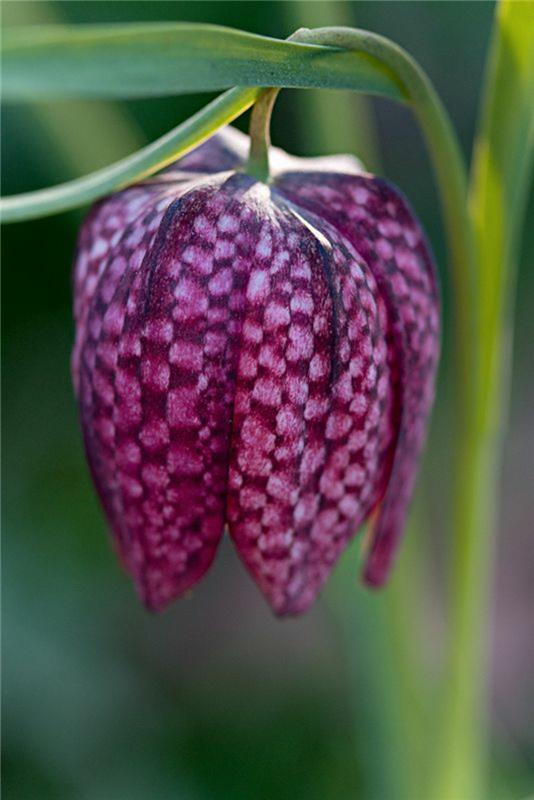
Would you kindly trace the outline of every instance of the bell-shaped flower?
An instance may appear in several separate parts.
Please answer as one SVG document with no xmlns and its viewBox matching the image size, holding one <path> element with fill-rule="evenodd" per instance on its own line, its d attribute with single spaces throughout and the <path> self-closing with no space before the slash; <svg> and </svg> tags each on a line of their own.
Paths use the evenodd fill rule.
<svg viewBox="0 0 534 800">
<path fill-rule="evenodd" d="M 375 586 L 385 581 L 404 526 L 432 401 L 439 346 L 439 305 L 432 259 L 422 230 L 404 197 L 391 184 L 366 173 L 352 158 L 295 159 L 273 148 L 271 182 L 262 184 L 244 172 L 248 138 L 228 128 L 158 175 L 96 204 L 79 235 L 74 274 L 76 334 L 72 365 L 90 468 L 122 560 L 146 605 L 156 611 L 190 590 L 209 568 L 226 526 L 242 560 L 276 614 L 299 614 L 311 605 L 348 542 L 368 518 L 370 528 L 365 580 Z"/>
</svg>

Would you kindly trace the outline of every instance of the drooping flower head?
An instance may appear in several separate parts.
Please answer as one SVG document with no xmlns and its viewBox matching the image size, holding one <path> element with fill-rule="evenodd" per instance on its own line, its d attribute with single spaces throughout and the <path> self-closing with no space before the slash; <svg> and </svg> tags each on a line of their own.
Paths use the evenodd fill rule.
<svg viewBox="0 0 534 800">
<path fill-rule="evenodd" d="M 439 346 L 438 298 L 432 260 L 420 226 L 402 195 L 386 181 L 368 174 L 350 157 L 298 160 L 272 150 L 273 177 L 268 186 L 239 171 L 247 155 L 247 137 L 228 128 L 157 176 L 95 205 L 80 232 L 74 275 L 76 337 L 72 362 L 88 461 L 122 560 L 147 607 L 158 611 L 193 587 L 210 566 L 226 526 L 244 564 L 276 614 L 295 614 L 309 608 L 350 539 L 368 518 L 371 529 L 364 580 L 375 586 L 385 581 L 403 528 L 432 401 Z"/>
</svg>

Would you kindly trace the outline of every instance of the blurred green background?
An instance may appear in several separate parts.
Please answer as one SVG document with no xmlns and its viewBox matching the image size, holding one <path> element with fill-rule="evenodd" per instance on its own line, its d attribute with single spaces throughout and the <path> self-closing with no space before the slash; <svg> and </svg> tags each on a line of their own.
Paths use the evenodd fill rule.
<svg viewBox="0 0 534 800">
<path fill-rule="evenodd" d="M 7 800 L 138 800 L 272 800 L 422 800 L 401 783 L 407 761 L 418 767 L 418 752 L 401 709 L 431 695 L 439 671 L 444 629 L 443 578 L 448 529 L 449 452 L 454 384 L 449 347 L 451 320 L 439 209 L 428 161 L 419 135 L 408 111 L 382 101 L 368 102 L 342 92 L 285 91 L 278 102 L 273 121 L 273 142 L 301 156 L 348 150 L 401 186 L 422 218 L 439 262 L 444 299 L 445 333 L 438 400 L 410 535 L 391 586 L 381 594 L 366 594 L 357 584 L 358 545 L 348 551 L 324 597 L 305 618 L 280 622 L 273 618 L 226 542 L 210 574 L 192 596 L 156 618 L 142 610 L 113 556 L 84 460 L 69 372 L 69 355 L 72 339 L 70 268 L 80 213 L 75 212 L 2 229 L 4 442 L 3 626 L 4 794 Z M 511 422 L 507 438 L 492 624 L 491 673 L 491 798 L 522 800 L 534 791 L 534 580 L 532 454 L 534 447 L 534 381 L 532 362 L 534 297 L 534 205 L 531 197 L 523 246 L 518 291 Z M 99 2 L 30 2 L 6 0 L 2 3 L 3 24 L 164 20 L 207 21 L 283 38 L 300 26 L 351 24 L 390 36 L 412 53 L 429 73 L 450 112 L 468 157 L 476 118 L 480 82 L 494 8 L 491 2 Z M 56 103 L 3 108 L 2 194 L 10 194 L 56 183 L 105 165 L 162 134 L 206 103 L 206 95 L 119 103 Z M 433 737 L 432 713 L 415 720 L 427 737 Z"/>
</svg>

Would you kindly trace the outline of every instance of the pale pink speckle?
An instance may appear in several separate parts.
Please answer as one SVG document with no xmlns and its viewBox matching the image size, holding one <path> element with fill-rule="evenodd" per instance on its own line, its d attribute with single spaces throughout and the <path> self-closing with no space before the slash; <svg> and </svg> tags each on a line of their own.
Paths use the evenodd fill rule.
<svg viewBox="0 0 534 800">
<path fill-rule="evenodd" d="M 189 342 L 179 341 L 172 344 L 169 351 L 169 361 L 171 365 L 190 371 L 197 371 L 201 369 L 203 361 L 203 351 L 201 345 L 193 342 Z"/>
<path fill-rule="evenodd" d="M 287 325 L 291 319 L 289 308 L 277 302 L 272 302 L 267 305 L 264 317 L 264 325 L 266 330 L 271 331 L 279 327 Z"/>
<path fill-rule="evenodd" d="M 223 239 L 221 240 L 217 240 L 215 247 L 214 253 L 214 257 L 219 260 L 222 259 L 229 259 L 233 257 L 235 253 L 235 244 L 231 241 L 227 239 Z"/>
<path fill-rule="evenodd" d="M 268 296 L 270 281 L 268 271 L 256 271 L 250 278 L 247 289 L 247 299 L 251 302 L 260 302 L 265 300 Z"/>
<path fill-rule="evenodd" d="M 183 261 L 192 265 L 194 265 L 196 271 L 202 274 L 209 275 L 213 269 L 213 257 L 211 253 L 206 247 L 196 246 L 190 246 L 185 249 L 182 256 Z"/>
<path fill-rule="evenodd" d="M 195 392 L 190 389 L 174 389 L 169 392 L 167 398 L 167 414 L 170 427 L 181 427 L 199 424 L 199 417 L 195 410 L 197 402 L 197 397 Z"/>
</svg>

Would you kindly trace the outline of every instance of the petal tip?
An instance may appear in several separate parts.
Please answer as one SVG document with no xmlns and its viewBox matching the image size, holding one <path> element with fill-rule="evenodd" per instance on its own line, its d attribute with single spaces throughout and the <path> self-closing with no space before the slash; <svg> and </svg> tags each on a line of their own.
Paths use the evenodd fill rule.
<svg viewBox="0 0 534 800">
<path fill-rule="evenodd" d="M 381 542 L 377 540 L 376 544 L 372 545 L 365 564 L 362 575 L 362 580 L 365 586 L 371 589 L 380 589 L 388 580 L 395 554 L 389 542 L 386 542 L 386 546 L 380 546 Z"/>
<path fill-rule="evenodd" d="M 307 586 L 305 590 L 298 593 L 292 594 L 288 592 L 280 592 L 266 591 L 260 586 L 262 593 L 269 607 L 275 616 L 280 619 L 298 617 L 304 614 L 313 606 L 317 599 L 319 591 Z"/>
<path fill-rule="evenodd" d="M 190 595 L 191 591 L 189 586 L 184 587 L 177 584 L 173 577 L 158 574 L 156 575 L 144 575 L 134 579 L 135 587 L 138 595 L 143 605 L 147 611 L 153 614 L 160 614 L 166 610 L 176 600 Z"/>
<path fill-rule="evenodd" d="M 136 590 L 138 595 L 145 610 L 154 615 L 160 614 L 166 610 L 177 596 L 167 596 L 163 595 L 158 591 L 153 588 L 148 587 L 146 584 L 136 583 Z"/>
<path fill-rule="evenodd" d="M 387 580 L 389 572 L 388 568 L 378 568 L 374 565 L 367 565 L 362 574 L 362 581 L 365 586 L 370 589 L 381 589 Z"/>
</svg>

